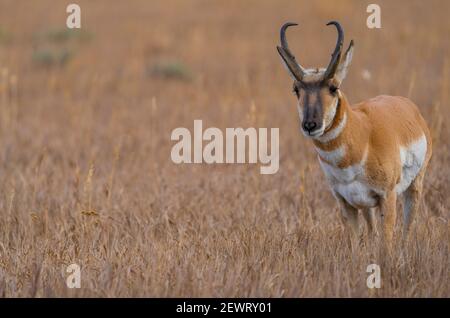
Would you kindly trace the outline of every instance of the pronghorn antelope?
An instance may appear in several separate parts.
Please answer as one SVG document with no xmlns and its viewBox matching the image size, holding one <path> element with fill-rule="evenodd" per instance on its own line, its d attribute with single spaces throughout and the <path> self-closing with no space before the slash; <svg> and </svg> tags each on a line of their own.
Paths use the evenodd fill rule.
<svg viewBox="0 0 450 318">
<path fill-rule="evenodd" d="M 340 88 L 341 84 L 347 73 L 353 54 L 353 40 L 342 55 L 344 36 L 342 28 L 338 22 L 333 21 L 326 24 L 335 26 L 338 33 L 337 43 L 327 69 L 304 69 L 295 59 L 288 46 L 285 33 L 287 28 L 298 24 L 288 22 L 282 26 L 280 32 L 281 45 L 277 49 L 287 70 L 294 81 L 293 89 L 298 99 L 298 110 L 303 134 L 311 139 L 318 154 L 318 160 L 342 211 L 342 217 L 355 233 L 359 232 L 358 213 L 360 209 L 368 225 L 369 232 L 375 232 L 375 208 L 380 208 L 383 219 L 384 238 L 389 245 L 392 241 L 396 215 L 396 201 L 398 195 L 404 194 L 404 236 L 408 233 L 414 216 L 418 209 L 421 196 L 424 174 L 432 153 L 432 143 L 429 130 L 416 105 L 405 97 L 379 96 L 351 106 Z"/>
</svg>

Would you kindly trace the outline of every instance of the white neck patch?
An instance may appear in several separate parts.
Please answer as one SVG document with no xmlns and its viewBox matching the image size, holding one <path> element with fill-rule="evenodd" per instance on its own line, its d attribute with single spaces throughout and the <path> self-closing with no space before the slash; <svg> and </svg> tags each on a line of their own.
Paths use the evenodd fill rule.
<svg viewBox="0 0 450 318">
<path fill-rule="evenodd" d="M 317 147 L 315 147 L 317 152 L 321 158 L 333 165 L 337 165 L 342 159 L 345 156 L 346 152 L 346 145 L 344 144 L 339 147 L 331 151 L 325 151 Z"/>
<path fill-rule="evenodd" d="M 327 132 L 320 136 L 316 137 L 316 141 L 317 140 L 323 143 L 326 143 L 337 138 L 341 133 L 345 127 L 346 125 L 347 118 L 347 114 L 345 112 L 343 116 L 343 117 L 338 126 L 331 130 Z"/>
</svg>

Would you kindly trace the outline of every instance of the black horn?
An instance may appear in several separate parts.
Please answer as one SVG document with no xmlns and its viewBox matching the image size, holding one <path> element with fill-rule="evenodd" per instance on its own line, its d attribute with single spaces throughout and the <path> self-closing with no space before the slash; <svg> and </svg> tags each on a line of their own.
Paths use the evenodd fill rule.
<svg viewBox="0 0 450 318">
<path fill-rule="evenodd" d="M 337 28 L 338 36 L 336 46 L 331 58 L 330 62 L 326 70 L 324 75 L 324 79 L 329 79 L 333 77 L 339 64 L 343 45 L 344 39 L 344 32 L 340 24 L 336 21 L 332 21 L 326 24 L 329 25 L 333 25 Z"/>
<path fill-rule="evenodd" d="M 299 81 L 301 81 L 304 75 L 304 71 L 302 67 L 297 63 L 294 56 L 289 49 L 286 37 L 286 29 L 291 26 L 295 26 L 299 24 L 296 23 L 288 22 L 283 25 L 280 30 L 280 38 L 281 46 L 277 46 L 277 49 L 287 67 L 295 78 Z"/>
<path fill-rule="evenodd" d="M 289 49 L 286 37 L 286 31 L 288 27 L 293 26 L 298 26 L 298 24 L 297 23 L 287 22 L 281 27 L 280 32 L 280 38 L 281 46 L 289 53 L 293 56 Z"/>
</svg>

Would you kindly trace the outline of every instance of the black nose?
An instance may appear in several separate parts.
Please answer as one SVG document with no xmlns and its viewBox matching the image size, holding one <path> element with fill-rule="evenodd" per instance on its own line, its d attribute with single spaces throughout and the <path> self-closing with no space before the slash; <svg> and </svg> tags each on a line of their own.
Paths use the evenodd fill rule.
<svg viewBox="0 0 450 318">
<path fill-rule="evenodd" d="M 317 126 L 317 123 L 314 121 L 305 121 L 303 124 L 304 131 L 305 130 L 309 132 L 313 131 Z"/>
</svg>

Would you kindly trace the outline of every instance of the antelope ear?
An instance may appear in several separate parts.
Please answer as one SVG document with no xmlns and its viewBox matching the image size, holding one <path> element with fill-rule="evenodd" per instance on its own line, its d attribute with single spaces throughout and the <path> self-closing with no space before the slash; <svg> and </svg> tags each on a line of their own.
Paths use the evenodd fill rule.
<svg viewBox="0 0 450 318">
<path fill-rule="evenodd" d="M 338 66 L 335 74 L 334 77 L 335 83 L 336 81 L 339 87 L 340 85 L 346 76 L 352 59 L 353 54 L 354 42 L 352 39 L 349 45 L 349 46 L 341 60 Z"/>
</svg>

